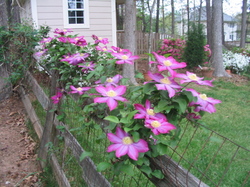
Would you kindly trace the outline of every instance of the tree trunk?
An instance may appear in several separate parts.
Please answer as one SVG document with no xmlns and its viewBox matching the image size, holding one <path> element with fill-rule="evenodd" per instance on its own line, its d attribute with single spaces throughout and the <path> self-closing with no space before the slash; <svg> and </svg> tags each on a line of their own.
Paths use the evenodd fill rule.
<svg viewBox="0 0 250 187">
<path fill-rule="evenodd" d="M 175 13 L 174 0 L 171 0 L 171 4 L 172 14 L 172 30 L 171 31 L 172 37 L 176 37 L 174 36 L 175 34 Z"/>
<path fill-rule="evenodd" d="M 211 9 L 210 0 L 206 0 L 206 8 L 207 24 L 207 42 L 210 46 L 211 47 L 212 34 L 211 19 L 212 18 L 211 15 Z"/>
<path fill-rule="evenodd" d="M 159 33 L 159 19 L 160 5 L 160 0 L 157 0 L 157 4 L 156 13 L 156 19 L 155 32 L 158 33 Z"/>
<path fill-rule="evenodd" d="M 202 8 L 202 2 L 204 1 L 200 0 L 199 14 L 198 24 L 200 24 L 201 20 L 201 16 Z"/>
<path fill-rule="evenodd" d="M 129 49 L 135 56 L 136 52 L 136 1 L 134 0 L 126 0 L 125 3 L 125 21 L 124 36 L 125 34 L 124 47 L 125 49 Z M 135 85 L 137 84 L 136 80 L 135 79 L 135 65 L 125 64 L 123 66 L 123 77 L 125 78 L 129 78 L 130 82 L 131 83 Z"/>
<path fill-rule="evenodd" d="M 163 30 L 164 35 L 165 33 L 165 17 L 164 4 L 164 0 L 162 0 L 162 13 L 163 23 L 162 21 L 163 26 L 162 24 Z"/>
<path fill-rule="evenodd" d="M 246 28 L 247 13 L 247 0 L 243 0 L 242 13 L 241 28 L 241 33 L 240 46 L 241 48 L 245 48 L 246 36 L 246 30 L 247 26 Z"/>
<path fill-rule="evenodd" d="M 190 17 L 189 12 L 190 12 L 189 5 L 189 0 L 187 0 L 187 33 L 189 33 L 189 27 L 190 23 L 189 25 L 190 21 L 190 19 L 189 21 Z"/>
<path fill-rule="evenodd" d="M 212 57 L 212 64 L 215 69 L 214 74 L 212 75 L 219 77 L 230 77 L 230 75 L 226 73 L 226 72 L 223 66 L 222 46 L 222 0 L 213 0 L 212 3 L 212 35 L 213 33 L 212 46 L 213 50 Z"/>
</svg>

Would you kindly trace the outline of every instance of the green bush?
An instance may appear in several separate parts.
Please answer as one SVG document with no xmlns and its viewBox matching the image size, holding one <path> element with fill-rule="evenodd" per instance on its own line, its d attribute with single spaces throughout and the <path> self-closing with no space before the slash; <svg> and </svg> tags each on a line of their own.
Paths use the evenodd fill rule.
<svg viewBox="0 0 250 187">
<path fill-rule="evenodd" d="M 205 52 L 204 50 L 205 40 L 205 36 L 203 32 L 203 25 L 201 24 L 197 24 L 193 23 L 192 22 L 191 27 L 188 33 L 188 38 L 186 42 L 186 47 L 184 51 L 184 58 L 186 63 L 187 61 L 187 68 L 191 69 L 192 68 L 197 67 L 197 66 L 202 64 L 206 61 L 207 57 Z"/>
</svg>

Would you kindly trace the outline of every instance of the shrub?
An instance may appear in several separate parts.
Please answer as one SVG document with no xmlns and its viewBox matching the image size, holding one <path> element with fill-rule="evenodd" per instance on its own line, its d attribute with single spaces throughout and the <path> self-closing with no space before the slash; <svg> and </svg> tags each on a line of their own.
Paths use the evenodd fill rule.
<svg viewBox="0 0 250 187">
<path fill-rule="evenodd" d="M 184 58 L 187 63 L 187 67 L 190 68 L 192 68 L 197 67 L 197 66 L 202 64 L 207 61 L 207 57 L 205 52 L 204 50 L 205 40 L 205 36 L 203 32 L 203 25 L 193 23 L 188 34 L 188 39 L 186 42 L 186 46 L 184 52 Z"/>
</svg>

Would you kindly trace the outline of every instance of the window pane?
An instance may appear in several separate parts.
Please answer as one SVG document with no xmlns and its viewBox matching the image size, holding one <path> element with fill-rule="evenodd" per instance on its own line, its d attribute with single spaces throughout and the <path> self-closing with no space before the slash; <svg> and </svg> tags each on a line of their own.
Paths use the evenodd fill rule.
<svg viewBox="0 0 250 187">
<path fill-rule="evenodd" d="M 76 4 L 75 0 L 68 0 L 68 9 L 75 9 L 76 5 Z"/>
<path fill-rule="evenodd" d="M 75 24 L 76 23 L 76 19 L 74 18 L 69 18 L 69 24 Z"/>
<path fill-rule="evenodd" d="M 82 9 L 83 7 L 83 3 L 77 3 L 77 9 Z"/>
<path fill-rule="evenodd" d="M 75 17 L 76 15 L 75 16 L 76 11 L 68 11 L 68 16 L 71 17 Z"/>
<path fill-rule="evenodd" d="M 77 13 L 77 17 L 83 17 L 83 11 L 76 11 Z"/>
<path fill-rule="evenodd" d="M 77 18 L 77 24 L 83 24 L 84 22 L 84 18 Z"/>
</svg>

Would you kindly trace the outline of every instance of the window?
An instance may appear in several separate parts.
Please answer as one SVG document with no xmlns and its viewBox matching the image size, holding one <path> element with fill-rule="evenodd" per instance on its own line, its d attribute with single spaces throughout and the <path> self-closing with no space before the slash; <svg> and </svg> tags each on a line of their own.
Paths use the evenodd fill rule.
<svg viewBox="0 0 250 187">
<path fill-rule="evenodd" d="M 229 27 L 232 28 L 234 27 L 234 23 L 229 23 Z"/>
<path fill-rule="evenodd" d="M 234 35 L 230 35 L 229 37 L 233 42 L 234 36 Z"/>
<path fill-rule="evenodd" d="M 89 10 L 88 4 L 88 0 L 64 0 L 64 27 L 67 28 L 89 28 L 89 18 L 88 13 L 89 15 L 88 8 Z"/>
</svg>

